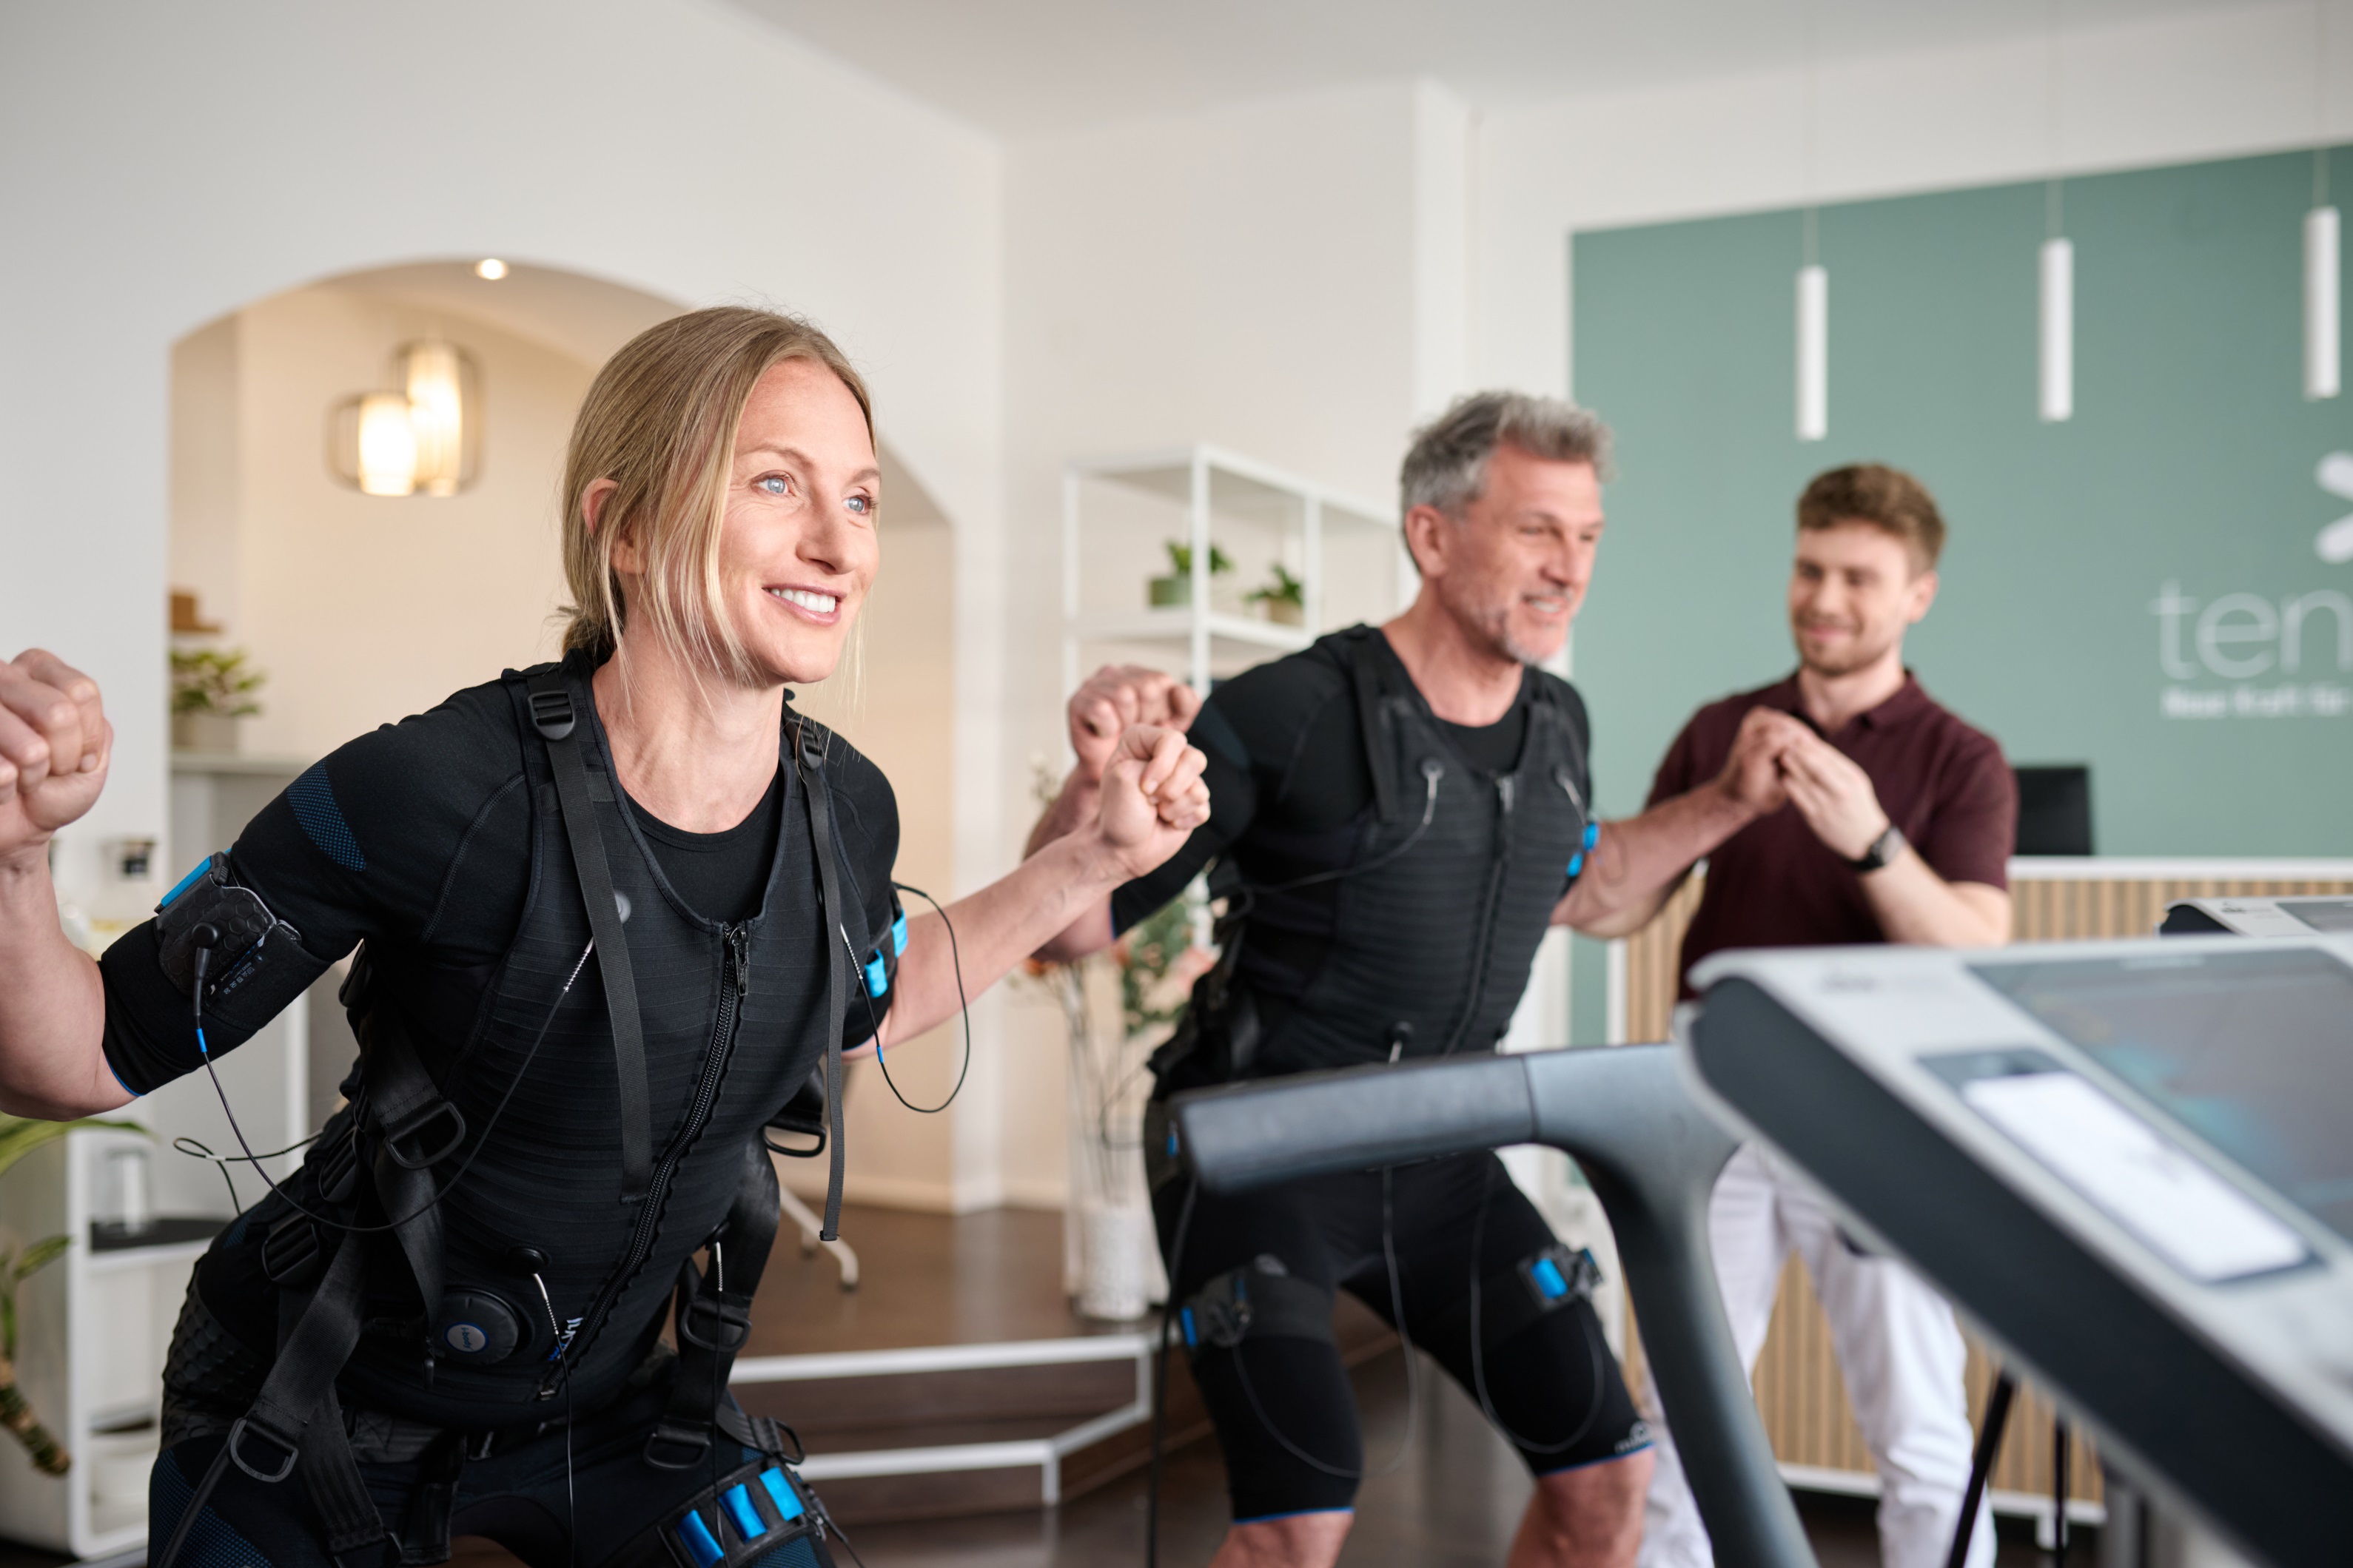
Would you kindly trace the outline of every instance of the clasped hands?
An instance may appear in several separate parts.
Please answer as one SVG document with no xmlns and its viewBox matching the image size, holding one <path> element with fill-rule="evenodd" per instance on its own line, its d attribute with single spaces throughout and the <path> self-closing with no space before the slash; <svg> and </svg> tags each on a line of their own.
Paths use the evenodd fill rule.
<svg viewBox="0 0 2353 1568">
<path fill-rule="evenodd" d="M 1746 712 L 1717 784 L 1754 816 L 1765 816 L 1793 804 L 1820 843 L 1845 860 L 1860 859 L 1891 825 L 1866 772 L 1794 715 L 1761 705 Z"/>
<path fill-rule="evenodd" d="M 1104 666 L 1075 691 L 1068 706 L 1070 738 L 1078 760 L 1072 784 L 1099 793 L 1096 817 L 1098 834 L 1131 874 L 1141 875 L 1163 863 L 1209 815 L 1209 795 L 1201 775 L 1207 758 L 1184 735 L 1200 708 L 1200 699 L 1188 686 L 1159 671 L 1131 666 Z"/>
</svg>

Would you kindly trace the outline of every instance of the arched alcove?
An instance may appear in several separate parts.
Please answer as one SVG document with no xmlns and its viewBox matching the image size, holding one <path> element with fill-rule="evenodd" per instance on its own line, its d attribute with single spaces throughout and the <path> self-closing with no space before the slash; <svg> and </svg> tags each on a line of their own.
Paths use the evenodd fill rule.
<svg viewBox="0 0 2353 1568">
<path fill-rule="evenodd" d="M 516 263 L 496 282 L 477 276 L 472 261 L 417 262 L 348 273 L 269 296 L 188 333 L 173 347 L 170 582 L 196 595 L 200 615 L 269 676 L 260 713 L 243 726 L 246 751 L 289 758 L 313 758 L 367 727 L 423 709 L 455 689 L 554 654 L 557 631 L 549 618 L 565 597 L 556 550 L 556 487 L 571 420 L 596 366 L 636 332 L 685 308 L 641 290 L 563 269 Z M 336 481 L 324 458 L 326 415 L 339 398 L 381 387 L 397 346 L 427 335 L 454 341 L 481 366 L 484 435 L 480 478 L 456 497 L 364 495 Z M 853 734 L 867 725 L 899 735 L 948 660 L 944 594 L 952 543 L 942 511 L 883 445 L 886 569 L 871 608 L 863 700 L 816 694 L 828 719 Z M 929 679 L 902 680 L 927 651 Z"/>
<path fill-rule="evenodd" d="M 473 259 L 406 263 L 342 274 L 263 298 L 187 333 L 172 347 L 169 583 L 195 595 L 198 617 L 217 631 L 174 634 L 176 647 L 240 649 L 267 678 L 233 767 L 175 754 L 170 857 L 176 867 L 224 845 L 246 817 L 311 762 L 363 731 L 432 706 L 451 691 L 554 655 L 561 632 L 553 616 L 565 597 L 557 548 L 558 486 L 572 420 L 597 366 L 631 336 L 686 307 L 650 293 L 565 269 L 513 261 L 496 282 L 478 276 Z M 902 815 L 901 876 L 944 890 L 952 876 L 953 533 L 946 515 L 881 442 L 883 567 L 863 615 L 861 671 L 800 694 L 803 704 L 871 755 L 896 784 Z M 365 495 L 339 482 L 326 460 L 328 410 L 350 395 L 385 388 L 391 358 L 402 344 L 427 336 L 456 342 L 480 365 L 483 425 L 479 478 L 455 497 Z M 350 1048 L 324 990 L 311 1009 L 311 1113 L 331 1104 Z M 934 1180 L 947 1152 L 910 1144 L 911 1179 Z M 926 1089 L 945 1050 L 926 1043 L 908 1064 Z"/>
</svg>

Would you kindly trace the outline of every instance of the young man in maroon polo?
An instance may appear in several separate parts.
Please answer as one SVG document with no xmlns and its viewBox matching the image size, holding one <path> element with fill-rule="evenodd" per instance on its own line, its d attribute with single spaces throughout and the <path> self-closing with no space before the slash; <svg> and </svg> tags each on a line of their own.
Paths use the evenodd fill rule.
<svg viewBox="0 0 2353 1568">
<path fill-rule="evenodd" d="M 1802 495 L 1788 607 L 1800 666 L 1788 679 L 1701 708 L 1670 748 L 1651 791 L 1652 805 L 1711 785 L 1737 748 L 1771 752 L 1779 789 L 1756 802 L 1753 816 L 1708 852 L 1703 900 L 1683 945 L 1683 972 L 1720 948 L 1890 942 L 1973 947 L 2007 942 L 2011 923 L 2005 872 L 2017 819 L 2015 781 L 1996 742 L 1934 702 L 1902 662 L 1903 636 L 1934 603 L 1944 525 L 1930 494 L 1908 474 L 1863 464 L 1821 474 Z M 1972 1436 L 1963 1383 L 1964 1349 L 1949 1306 L 1895 1261 L 1858 1253 L 1815 1197 L 1771 1157 L 1746 1147 L 1727 1165 L 1715 1192 L 1710 1219 L 1715 1263 L 1736 1345 L 1752 1369 L 1767 1331 L 1783 1264 L 1791 1249 L 1802 1256 L 1827 1315 L 1852 1408 L 1883 1483 L 1878 1521 L 1886 1568 L 1938 1568 L 1945 1563 L 1970 1466 Z M 1641 1559 L 1644 1568 L 1704 1568 L 1712 1554 L 1671 1442 L 1660 1443 Z M 1991 1563 L 1994 1542 L 1989 1519 L 1979 1515 L 1969 1568 Z M 1680 877 L 1636 904 L 1661 902 Z"/>
</svg>

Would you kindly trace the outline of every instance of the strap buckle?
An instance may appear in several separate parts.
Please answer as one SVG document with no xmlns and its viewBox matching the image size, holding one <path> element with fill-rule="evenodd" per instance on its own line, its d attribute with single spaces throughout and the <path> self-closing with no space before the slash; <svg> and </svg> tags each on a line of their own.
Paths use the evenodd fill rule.
<svg viewBox="0 0 2353 1568">
<path fill-rule="evenodd" d="M 307 1218 L 297 1216 L 272 1226 L 261 1247 L 261 1262 L 266 1278 L 279 1287 L 291 1289 L 309 1283 L 319 1272 L 322 1260 L 322 1248 L 316 1226 Z"/>
<path fill-rule="evenodd" d="M 658 1423 L 648 1437 L 643 1458 L 648 1464 L 657 1468 L 670 1470 L 682 1470 L 698 1464 L 710 1448 L 712 1437 L 710 1428 L 685 1426 L 665 1419 Z"/>
<path fill-rule="evenodd" d="M 352 1197 L 358 1168 L 356 1115 L 354 1124 L 350 1127 L 319 1155 L 306 1158 L 306 1162 L 315 1165 L 317 1190 L 321 1198 L 329 1205 L 341 1205 Z"/>
<path fill-rule="evenodd" d="M 229 1457 L 238 1468 L 257 1480 L 266 1484 L 275 1484 L 282 1481 L 292 1473 L 300 1456 L 299 1443 L 291 1442 L 264 1427 L 254 1426 L 250 1416 L 243 1416 L 232 1425 L 226 1447 Z M 266 1472 L 248 1461 L 241 1452 L 241 1444 L 249 1434 L 280 1449 L 283 1457 L 274 1471 Z"/>
<path fill-rule="evenodd" d="M 535 690 L 529 696 L 529 708 L 534 726 L 545 741 L 559 742 L 568 738 L 576 727 L 576 717 L 571 696 L 567 689 Z"/>
<path fill-rule="evenodd" d="M 454 1152 L 466 1136 L 467 1125 L 462 1115 L 452 1103 L 437 1096 L 427 1104 L 379 1129 L 385 1151 L 396 1163 L 407 1170 L 421 1170 L 438 1163 Z M 405 1147 L 432 1128 L 437 1121 L 447 1121 L 448 1136 L 428 1152 Z"/>
<path fill-rule="evenodd" d="M 680 1340 L 697 1348 L 730 1356 L 739 1351 L 747 1340 L 750 1322 L 749 1301 L 738 1304 L 699 1291 L 683 1303 L 675 1321 Z"/>
<path fill-rule="evenodd" d="M 796 726 L 797 751 L 799 762 L 805 770 L 812 772 L 821 771 L 827 750 L 819 726 L 803 717 Z"/>
</svg>

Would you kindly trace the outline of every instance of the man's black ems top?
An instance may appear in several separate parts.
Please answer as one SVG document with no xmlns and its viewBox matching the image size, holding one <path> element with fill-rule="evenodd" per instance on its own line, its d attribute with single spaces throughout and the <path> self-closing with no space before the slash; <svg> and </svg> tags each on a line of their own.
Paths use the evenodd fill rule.
<svg viewBox="0 0 2353 1568">
<path fill-rule="evenodd" d="M 1365 865 L 1386 843 L 1375 822 L 1375 792 L 1347 639 L 1362 637 L 1372 665 L 1400 713 L 1410 706 L 1451 773 L 1446 810 L 1460 812 L 1452 789 L 1472 780 L 1483 805 L 1500 776 L 1519 769 L 1521 799 L 1536 790 L 1569 793 L 1531 777 L 1530 721 L 1540 698 L 1569 731 L 1552 772 L 1565 772 L 1579 813 L 1589 795 L 1588 721 L 1581 700 L 1568 684 L 1533 668 L 1525 671 L 1519 699 L 1498 723 L 1479 727 L 1451 724 L 1430 714 L 1381 634 L 1358 628 L 1218 684 L 1189 731 L 1205 755 L 1212 816 L 1166 864 L 1113 892 L 1113 928 L 1124 932 L 1162 908 L 1207 868 L 1214 895 L 1226 896 L 1237 880 L 1261 889 Z M 1337 940 L 1356 942 L 1366 933 L 1338 931 L 1345 899 L 1370 890 L 1368 883 L 1335 876 L 1271 897 L 1256 897 L 1235 973 L 1250 990 L 1270 1035 L 1328 968 Z M 1518 840 L 1524 857 L 1549 856 L 1549 897 L 1566 893 L 1573 842 L 1538 848 L 1531 833 Z M 1421 816 L 1424 779 L 1409 765 L 1397 784 L 1404 830 Z M 1469 887 L 1462 901 L 1472 903 L 1490 868 L 1466 856 L 1440 873 Z M 1420 739 L 1400 742 L 1409 763 L 1421 756 Z M 1411 853 L 1440 856 L 1440 833 Z M 1408 1056 L 1439 1047 L 1427 1039 Z"/>
<path fill-rule="evenodd" d="M 301 961 L 318 975 L 364 940 L 396 948 L 436 980 L 432 995 L 408 998 L 411 1010 L 439 1022 L 434 1045 L 453 1052 L 462 1048 L 512 943 L 532 885 L 532 811 L 522 752 L 542 742 L 519 730 L 510 696 L 495 681 L 459 692 L 429 711 L 379 729 L 338 749 L 256 816 L 228 852 L 231 874 L 301 934 Z M 741 825 L 713 835 L 671 828 L 630 800 L 631 816 L 678 904 L 708 922 L 734 922 L 754 915 L 779 844 L 807 858 L 799 781 L 782 767 L 765 796 Z M 107 995 L 105 1048 L 110 1067 L 127 1089 L 142 1094 L 201 1066 L 185 996 L 163 975 L 151 921 L 113 943 L 101 963 Z M 899 839 L 895 799 L 885 777 L 860 754 L 837 742 L 828 773 L 844 868 L 871 932 L 887 932 L 897 913 L 890 881 Z M 846 1045 L 863 1042 L 892 999 L 888 989 L 868 1008 L 854 995 L 844 1025 Z M 220 1020 L 207 1019 L 207 1042 L 216 1056 L 248 1037 Z"/>
</svg>

